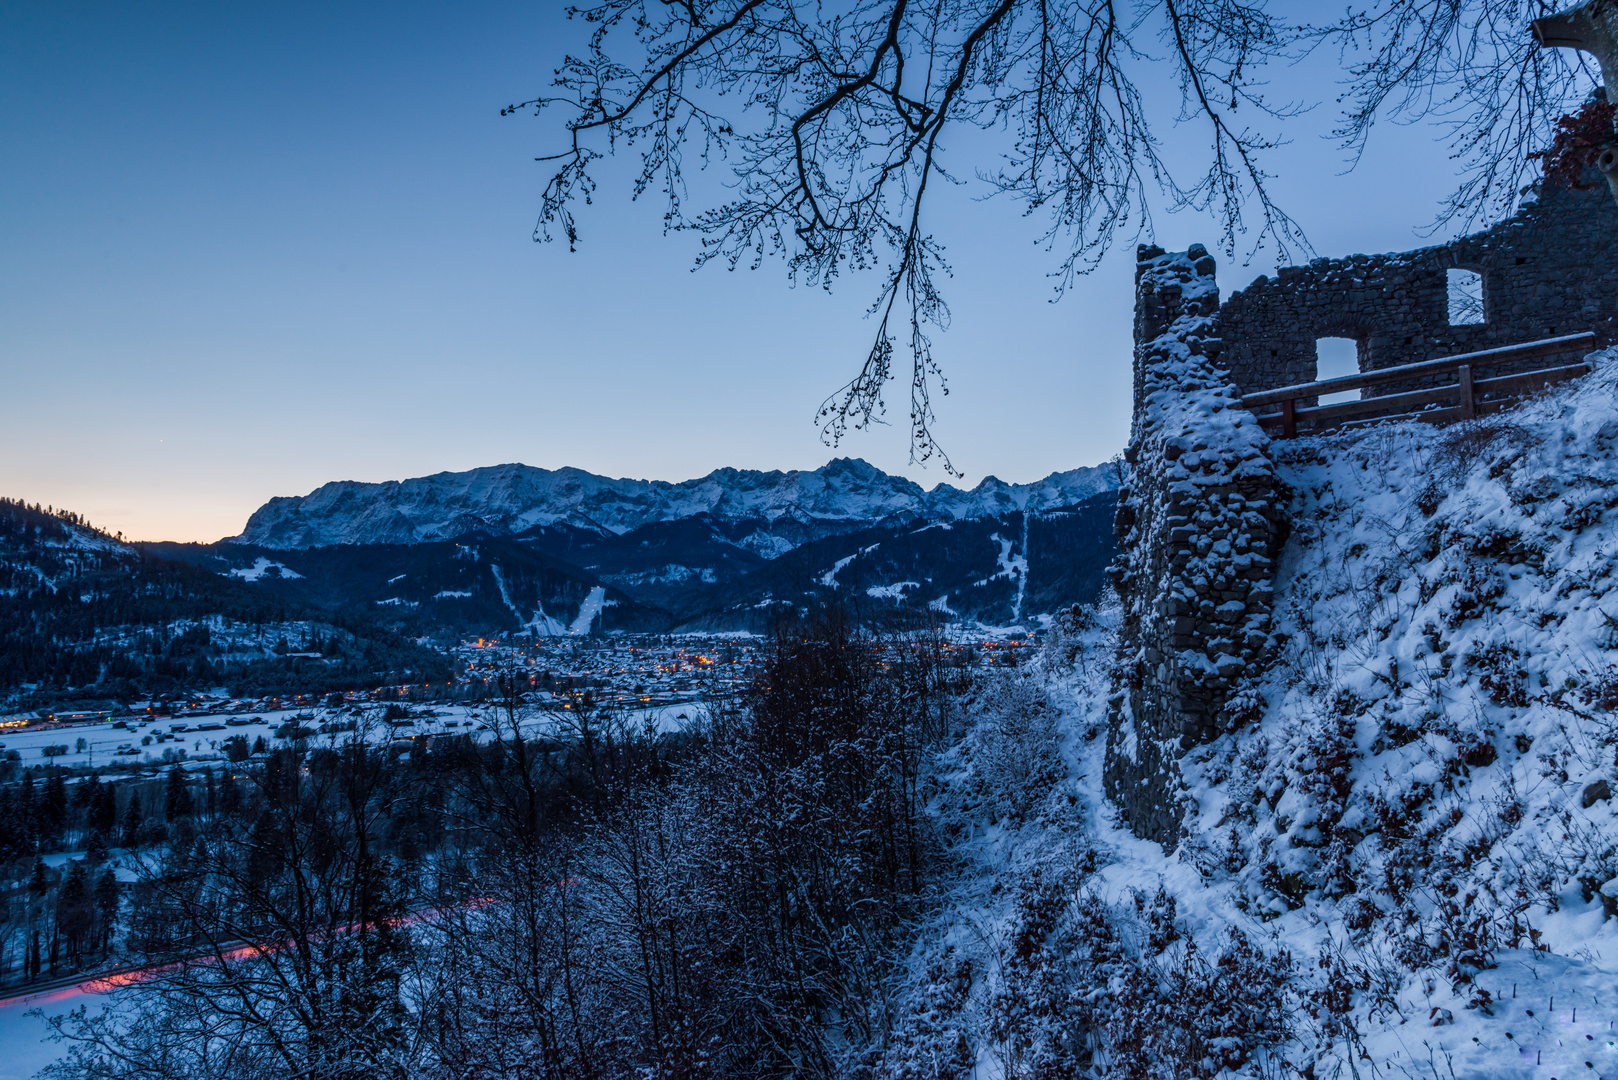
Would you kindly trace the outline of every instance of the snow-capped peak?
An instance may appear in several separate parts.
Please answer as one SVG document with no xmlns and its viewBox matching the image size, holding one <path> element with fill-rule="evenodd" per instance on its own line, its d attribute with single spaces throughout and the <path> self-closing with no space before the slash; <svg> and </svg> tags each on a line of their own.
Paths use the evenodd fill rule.
<svg viewBox="0 0 1618 1080">
<path fill-rule="evenodd" d="M 448 539 L 478 530 L 501 536 L 562 522 L 622 533 L 652 522 L 676 520 L 703 513 L 725 521 L 795 519 L 874 522 L 902 512 L 929 518 L 958 519 L 1064 506 L 1117 487 L 1116 471 L 1105 465 L 1059 472 L 1033 484 L 1014 485 L 988 477 L 968 492 L 942 483 L 928 492 L 909 479 L 888 475 L 860 458 L 838 458 L 817 470 L 763 471 L 722 468 L 704 477 L 678 483 L 604 477 L 571 467 L 552 470 L 513 463 L 383 483 L 328 482 L 304 497 L 275 497 L 253 514 L 236 542 L 286 549 L 360 543 L 412 543 Z"/>
</svg>

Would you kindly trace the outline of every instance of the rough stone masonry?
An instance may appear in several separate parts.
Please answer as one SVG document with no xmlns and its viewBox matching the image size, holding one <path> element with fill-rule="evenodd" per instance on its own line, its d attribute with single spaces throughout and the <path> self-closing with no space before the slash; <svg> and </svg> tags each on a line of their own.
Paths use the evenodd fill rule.
<svg viewBox="0 0 1618 1080">
<path fill-rule="evenodd" d="M 1243 395 L 1315 380 L 1317 339 L 1328 336 L 1354 339 L 1361 372 L 1584 331 L 1597 333 L 1596 348 L 1618 341 L 1618 206 L 1603 185 L 1586 190 L 1552 187 L 1524 205 L 1514 217 L 1486 231 L 1407 253 L 1315 259 L 1308 266 L 1281 268 L 1274 280 L 1263 276 L 1227 299 L 1218 315 L 1218 334 L 1224 341 L 1223 361 Z M 1482 275 L 1482 323 L 1451 325 L 1447 274 L 1452 268 Z M 1544 365 L 1543 359 L 1474 370 L 1474 378 L 1484 379 Z M 1379 392 L 1408 389 L 1393 383 Z"/>
<path fill-rule="evenodd" d="M 1110 701 L 1104 785 L 1137 834 L 1170 846 L 1178 840 L 1181 816 L 1178 760 L 1181 752 L 1221 731 L 1226 702 L 1242 673 L 1259 661 L 1270 640 L 1271 575 L 1279 518 L 1275 473 L 1266 438 L 1219 359 L 1215 262 L 1199 244 L 1180 255 L 1145 246 L 1139 251 L 1135 337 L 1135 409 L 1127 458 L 1133 467 L 1115 519 L 1122 552 L 1111 572 L 1124 609 L 1120 682 Z"/>
<path fill-rule="evenodd" d="M 1242 395 L 1316 380 L 1316 339 L 1347 336 L 1356 342 L 1362 372 L 1581 331 L 1594 331 L 1598 348 L 1618 341 L 1618 205 L 1599 184 L 1588 190 L 1557 188 L 1539 192 L 1511 219 L 1476 235 L 1407 253 L 1316 260 L 1260 279 L 1220 304 L 1214 261 L 1200 244 L 1175 254 L 1143 245 L 1138 254 L 1130 481 L 1121 495 L 1115 527 L 1122 552 L 1111 573 L 1124 607 L 1118 682 L 1110 701 L 1105 787 L 1137 835 L 1173 846 L 1182 816 L 1179 755 L 1240 721 L 1238 690 L 1243 673 L 1264 661 L 1269 647 L 1272 567 L 1286 525 L 1268 439 L 1240 402 Z M 1482 323 L 1451 325 L 1448 273 L 1451 269 L 1470 270 L 1482 275 Z M 1480 380 L 1544 364 L 1539 359 L 1476 370 Z"/>
</svg>

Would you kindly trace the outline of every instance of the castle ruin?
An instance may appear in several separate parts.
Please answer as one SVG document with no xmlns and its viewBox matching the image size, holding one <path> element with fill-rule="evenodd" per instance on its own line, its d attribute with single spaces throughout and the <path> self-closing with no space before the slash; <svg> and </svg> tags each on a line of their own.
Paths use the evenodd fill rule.
<svg viewBox="0 0 1618 1080">
<path fill-rule="evenodd" d="M 1105 788 L 1136 834 L 1173 847 L 1183 815 L 1177 760 L 1186 750 L 1240 724 L 1246 703 L 1239 693 L 1243 675 L 1271 653 L 1272 568 L 1287 529 L 1268 439 L 1241 397 L 1317 380 L 1320 338 L 1352 339 L 1361 373 L 1589 330 L 1598 349 L 1618 342 L 1618 204 L 1604 187 L 1587 190 L 1547 188 L 1499 226 L 1454 241 L 1405 253 L 1320 259 L 1261 278 L 1220 302 L 1214 259 L 1198 244 L 1180 254 L 1145 245 L 1137 252 L 1133 422 L 1126 458 L 1132 466 L 1129 484 L 1121 493 L 1115 527 L 1122 552 L 1111 573 L 1124 607 L 1120 682 L 1110 700 Z M 1532 359 L 1477 369 L 1479 379 L 1519 373 Z M 1471 281 L 1473 304 L 1457 303 L 1457 293 Z"/>
</svg>

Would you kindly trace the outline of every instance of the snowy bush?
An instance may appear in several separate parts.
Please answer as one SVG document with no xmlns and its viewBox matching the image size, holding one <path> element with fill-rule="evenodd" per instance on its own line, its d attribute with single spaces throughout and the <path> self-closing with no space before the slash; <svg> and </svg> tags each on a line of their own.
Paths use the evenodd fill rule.
<svg viewBox="0 0 1618 1080">
<path fill-rule="evenodd" d="M 1000 958 L 1001 984 L 988 1000 L 986 1032 L 1008 1077 L 1044 1078 L 1078 1076 L 1100 1047 L 1109 1004 L 1109 989 L 1132 968 L 1128 949 L 1107 906 L 1091 894 L 1079 893 L 1077 883 L 1069 876 L 1035 867 L 1019 880 Z"/>
<path fill-rule="evenodd" d="M 946 948 L 943 954 L 930 960 L 922 978 L 921 986 L 905 1012 L 898 1017 L 884 1045 L 870 1049 L 848 1073 L 853 1080 L 969 1080 L 975 1072 L 975 1045 L 965 1026 L 972 1021 L 967 1009 L 974 980 L 974 964 Z"/>
<path fill-rule="evenodd" d="M 1269 1053 L 1291 1037 L 1292 961 L 1286 950 L 1266 951 L 1239 929 L 1231 929 L 1211 962 L 1191 940 L 1166 965 L 1155 965 L 1126 979 L 1108 1026 L 1108 1063 L 1099 1075 L 1130 1080 L 1171 1080 L 1176 1077 L 1203 1080 L 1234 1073 L 1253 1063 L 1263 1068 Z"/>
<path fill-rule="evenodd" d="M 1048 699 L 1042 680 L 1019 673 L 998 673 L 985 678 L 972 699 L 973 722 L 965 746 L 975 782 L 985 805 L 997 818 L 1009 815 L 1020 820 L 1033 815 L 1053 788 L 1066 775 L 1060 752 L 1056 710 Z"/>
<path fill-rule="evenodd" d="M 1053 674 L 1061 674 L 1083 664 L 1088 640 L 1099 627 L 1095 605 L 1080 605 L 1076 604 L 1053 615 L 1042 647 L 1039 662 L 1043 669 Z"/>
</svg>

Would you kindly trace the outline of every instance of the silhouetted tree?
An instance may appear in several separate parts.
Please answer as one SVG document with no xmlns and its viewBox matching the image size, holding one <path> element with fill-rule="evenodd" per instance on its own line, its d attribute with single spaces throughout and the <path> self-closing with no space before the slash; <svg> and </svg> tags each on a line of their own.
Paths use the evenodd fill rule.
<svg viewBox="0 0 1618 1080">
<path fill-rule="evenodd" d="M 94 902 L 97 914 L 101 948 L 104 955 L 110 944 L 118 919 L 120 888 L 114 869 L 110 866 L 104 868 L 96 881 L 94 889 Z"/>
<path fill-rule="evenodd" d="M 62 842 L 67 823 L 68 799 L 63 778 L 60 772 L 54 770 L 45 782 L 36 813 L 39 839 L 42 844 L 55 846 Z"/>
<path fill-rule="evenodd" d="M 153 977 L 124 988 L 112 1011 L 99 1017 L 80 1013 L 52 1020 L 70 1044 L 62 1075 L 247 1078 L 289 1076 L 339 1080 L 416 1075 L 420 994 L 406 990 L 414 961 L 404 882 L 379 842 L 402 774 L 359 732 L 342 742 L 305 752 L 278 750 L 256 773 L 251 812 L 203 823 L 189 840 L 158 845 L 137 862 L 132 932 L 158 968 Z M 98 885 L 95 899 L 108 913 L 116 911 L 116 884 Z"/>
<path fill-rule="evenodd" d="M 186 773 L 179 765 L 169 768 L 165 783 L 165 819 L 172 822 L 192 815 L 194 807 Z"/>
<path fill-rule="evenodd" d="M 121 822 L 120 839 L 123 846 L 134 847 L 139 841 L 142 828 L 145 822 L 145 817 L 139 793 L 132 790 Z"/>
<path fill-rule="evenodd" d="M 96 915 L 88 874 L 82 861 L 71 861 L 57 893 L 56 904 L 56 928 L 64 943 L 67 959 L 75 967 L 80 961 L 81 948 L 90 942 Z"/>
<path fill-rule="evenodd" d="M 657 187 L 666 197 L 668 226 L 702 234 L 700 259 L 734 266 L 781 254 L 792 278 L 829 286 L 844 271 L 881 268 L 875 339 L 857 375 L 820 408 L 824 437 L 831 442 L 879 417 L 898 348 L 908 348 L 912 454 L 922 461 L 936 454 L 931 393 L 942 384 L 928 334 L 949 320 L 938 283 L 948 266 L 924 211 L 930 189 L 975 171 L 987 188 L 1049 216 L 1043 240 L 1060 250 L 1059 287 L 1096 264 L 1115 238 L 1149 227 L 1153 204 L 1210 213 L 1220 222 L 1227 251 L 1241 234 L 1288 251 L 1307 246 L 1289 217 L 1270 199 L 1264 162 L 1306 103 L 1275 106 L 1264 96 L 1269 64 L 1293 61 L 1312 49 L 1343 49 L 1346 85 L 1331 82 L 1345 109 L 1338 134 L 1349 156 L 1357 156 L 1379 116 L 1439 116 L 1451 124 L 1452 150 L 1469 168 L 1445 213 L 1469 219 L 1499 213 L 1514 203 L 1531 167 L 1526 155 L 1550 142 L 1552 120 L 1573 108 L 1593 83 L 1567 51 L 1536 48 L 1528 20 L 1549 12 L 1546 0 L 1384 0 L 1297 24 L 1264 2 L 1096 4 L 1059 0 L 876 0 L 810 9 L 780 0 L 595 0 L 581 8 L 592 29 L 586 51 L 555 63 L 551 90 L 504 111 L 560 111 L 566 131 L 541 159 L 552 167 L 534 237 L 579 239 L 573 205 L 596 190 L 591 166 L 619 145 L 635 145 L 643 154 L 635 194 Z M 1164 127 L 1192 123 L 1205 150 L 1200 160 L 1161 152 Z M 734 183 L 691 191 L 684 172 L 689 159 L 728 164 Z M 954 136 L 971 127 L 1004 135 Z M 1165 77 L 1180 93 L 1156 94 Z"/>
</svg>

